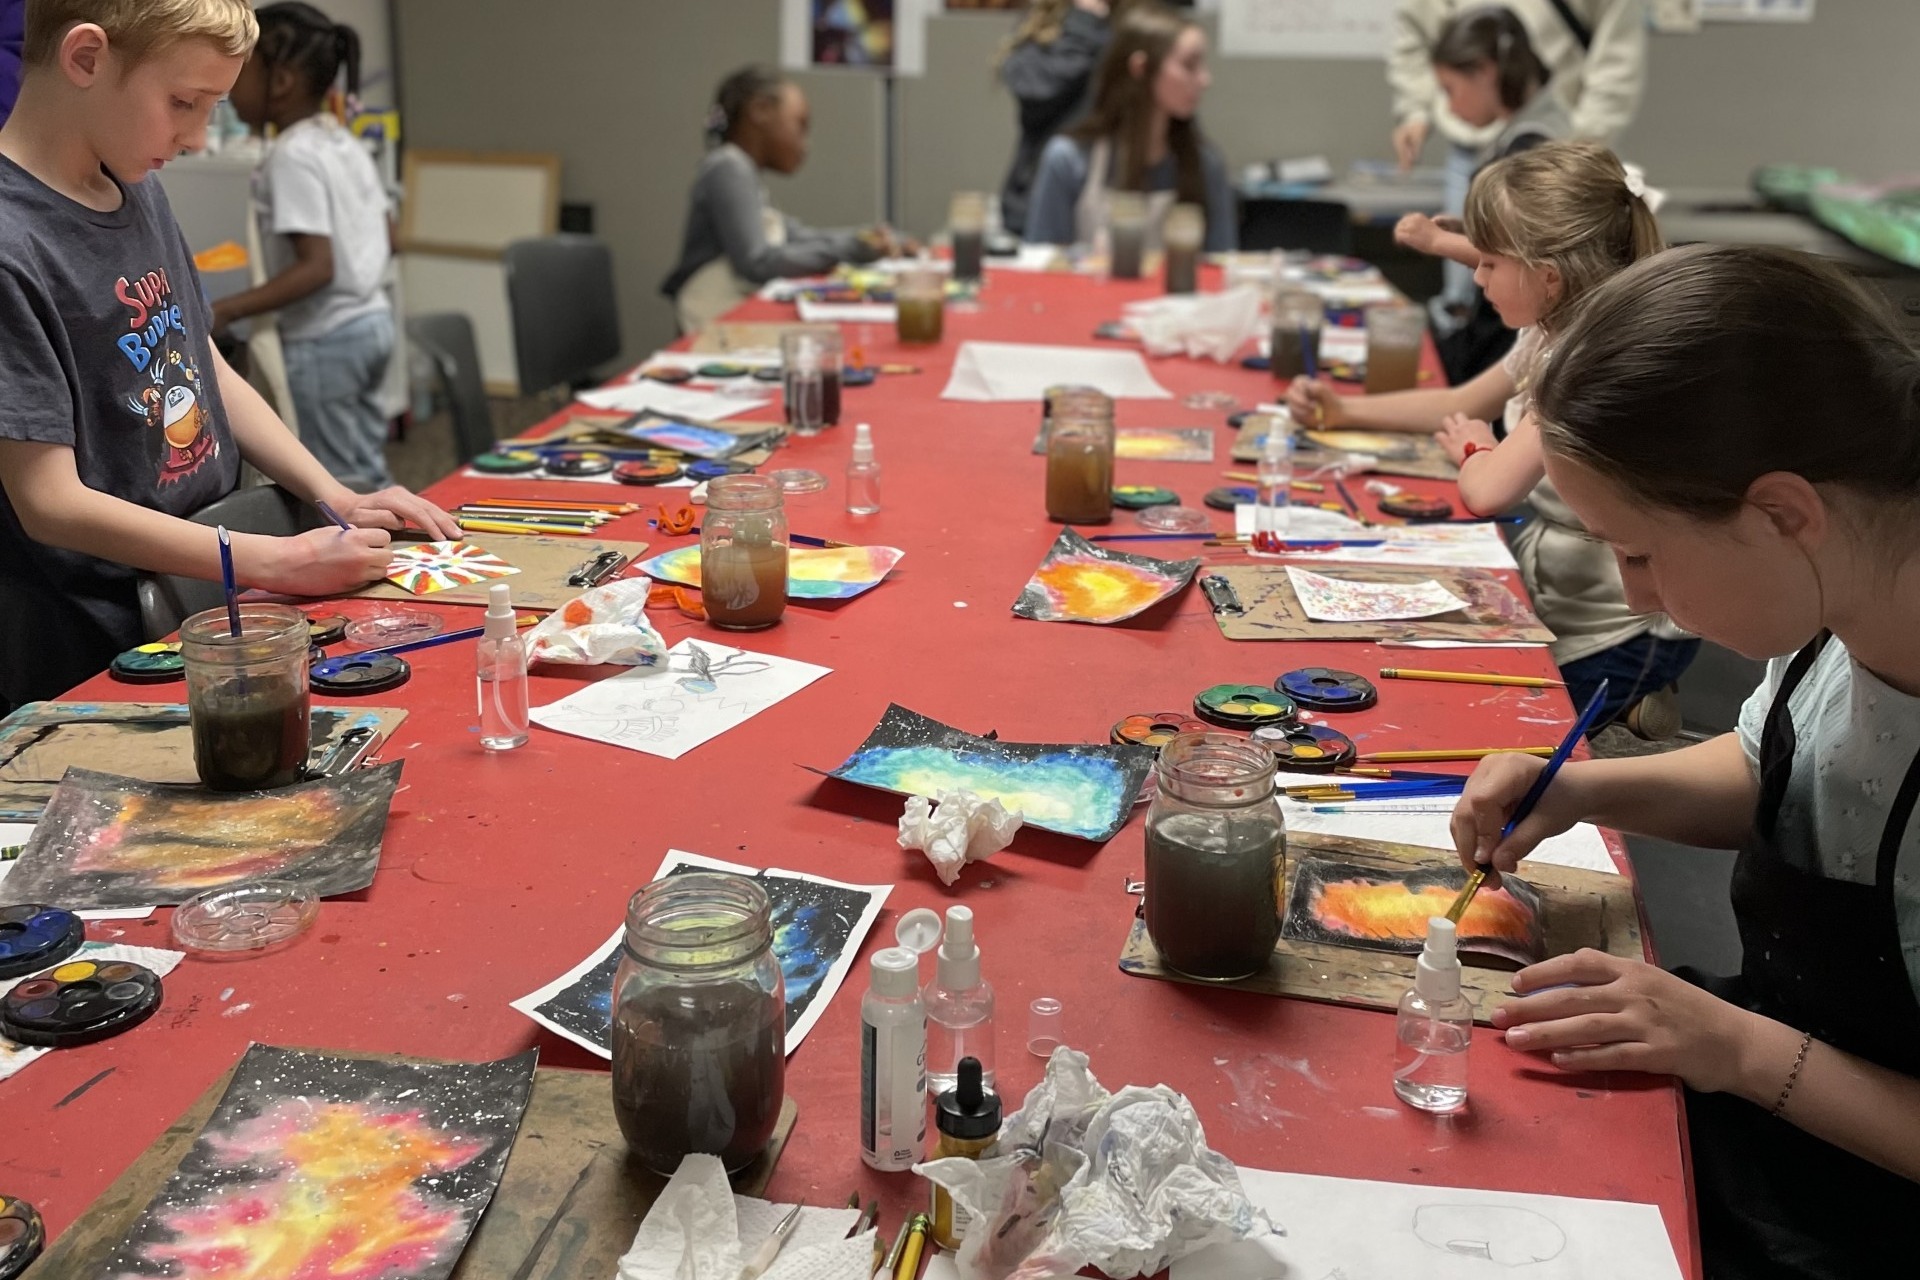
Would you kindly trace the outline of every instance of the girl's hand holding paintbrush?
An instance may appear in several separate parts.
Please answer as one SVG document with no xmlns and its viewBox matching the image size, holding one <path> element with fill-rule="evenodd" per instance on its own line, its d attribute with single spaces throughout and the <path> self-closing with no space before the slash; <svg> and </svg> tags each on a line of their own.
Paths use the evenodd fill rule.
<svg viewBox="0 0 1920 1280">
<path fill-rule="evenodd" d="M 1334 392 L 1329 384 L 1321 379 L 1301 376 L 1294 379 L 1288 388 L 1286 404 L 1292 418 L 1297 426 L 1308 429 L 1337 427 L 1346 424 L 1346 414 L 1344 402 L 1341 396 Z"/>
</svg>

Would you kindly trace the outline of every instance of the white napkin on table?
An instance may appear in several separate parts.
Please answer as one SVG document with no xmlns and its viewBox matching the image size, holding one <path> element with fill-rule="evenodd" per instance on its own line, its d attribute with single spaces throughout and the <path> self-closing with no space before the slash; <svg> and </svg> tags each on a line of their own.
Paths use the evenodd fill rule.
<svg viewBox="0 0 1920 1280">
<path fill-rule="evenodd" d="M 1060 385 L 1091 385 L 1115 398 L 1171 399 L 1173 395 L 1155 380 L 1137 352 L 1043 345 L 968 341 L 962 344 L 942 399 L 974 401 L 1039 401 L 1049 387 Z"/>
<path fill-rule="evenodd" d="M 711 1155 L 688 1155 L 645 1217 L 628 1252 L 620 1259 L 615 1280 L 736 1280 L 744 1263 L 766 1239 L 791 1207 L 733 1194 L 721 1162 Z M 846 1280 L 871 1276 L 875 1234 L 871 1231 L 847 1240 L 846 1234 L 860 1218 L 857 1210 L 807 1208 L 763 1280 Z"/>
</svg>

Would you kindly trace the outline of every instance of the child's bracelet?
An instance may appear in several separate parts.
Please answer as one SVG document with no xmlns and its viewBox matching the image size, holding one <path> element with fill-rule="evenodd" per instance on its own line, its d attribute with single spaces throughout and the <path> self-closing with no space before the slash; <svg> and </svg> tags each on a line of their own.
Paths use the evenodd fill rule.
<svg viewBox="0 0 1920 1280">
<path fill-rule="evenodd" d="M 1802 1071 L 1813 1038 L 1811 1032 L 1806 1032 L 1803 1036 L 1791 1070 L 1776 1101 L 1769 1114 L 1775 1117 L 1782 1116 Z"/>
<path fill-rule="evenodd" d="M 1462 465 L 1473 456 L 1478 453 L 1493 453 L 1493 447 L 1470 441 L 1463 445 Z"/>
</svg>

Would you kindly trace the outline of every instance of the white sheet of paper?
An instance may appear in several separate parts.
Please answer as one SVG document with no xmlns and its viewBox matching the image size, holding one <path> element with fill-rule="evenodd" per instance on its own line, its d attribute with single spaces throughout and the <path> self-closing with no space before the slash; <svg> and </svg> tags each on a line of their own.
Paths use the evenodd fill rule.
<svg viewBox="0 0 1920 1280">
<path fill-rule="evenodd" d="M 1496 526 L 1484 524 L 1380 526 L 1364 526 L 1339 513 L 1311 507 L 1290 507 L 1288 538 L 1385 539 L 1386 545 L 1378 547 L 1351 547 L 1302 553 L 1317 561 L 1359 564 L 1402 565 L 1429 565 L 1462 568 L 1517 569 L 1517 564 Z M 1235 508 L 1236 535 L 1249 538 L 1256 530 L 1258 506 L 1242 503 Z"/>
<path fill-rule="evenodd" d="M 1455 802 L 1452 798 L 1400 799 L 1379 802 L 1379 807 L 1397 812 L 1369 811 L 1369 805 L 1354 805 L 1336 813 L 1313 813 L 1314 805 L 1281 796 L 1288 830 L 1412 845 L 1447 850 L 1454 848 L 1449 823 Z M 1597 826 L 1582 823 L 1541 843 L 1527 861 L 1611 874 L 1621 874 Z M 1276 775 L 1279 787 L 1324 783 L 1328 775 L 1283 770 Z M 1546 731 L 1550 734 L 1564 733 L 1564 728 Z M 1410 809 L 1423 810 L 1417 813 L 1399 812 Z"/>
<path fill-rule="evenodd" d="M 1380 642 L 1383 648 L 1448 649 L 1540 649 L 1548 647 L 1545 642 L 1518 642 L 1439 640 L 1390 640 Z"/>
<path fill-rule="evenodd" d="M 891 892 L 892 885 L 855 885 L 785 868 L 765 868 L 769 875 L 867 894 L 867 901 L 858 918 L 850 922 L 847 938 L 800 1015 L 786 1032 L 786 1052 L 790 1055 L 807 1036 L 851 971 L 865 939 Z M 540 1008 L 602 965 L 623 942 L 624 925 L 578 964 L 532 993 L 511 1002 L 510 1006 L 553 1032 L 603 1058 L 611 1058 L 610 1046 L 545 1014 Z M 760 869 L 670 849 L 654 878 L 656 882 L 682 867 L 731 872 L 752 876 Z"/>
<path fill-rule="evenodd" d="M 488 473 L 468 466 L 462 470 L 462 476 L 496 480 L 510 479 L 515 482 L 536 481 L 546 481 L 608 485 L 619 483 L 612 479 L 611 473 L 594 476 L 562 476 L 550 475 L 543 471 L 510 476 Z M 684 476 L 678 479 L 650 486 L 654 488 L 692 488 L 696 482 Z"/>
<path fill-rule="evenodd" d="M 1171 1280 L 1378 1280 L 1404 1276 L 1430 1280 L 1484 1280 L 1492 1276 L 1523 1275 L 1534 1280 L 1681 1280 L 1682 1273 L 1658 1207 L 1649 1204 L 1348 1179 L 1240 1168 L 1240 1182 L 1255 1206 L 1267 1212 L 1287 1234 L 1212 1248 L 1173 1264 Z"/>
<path fill-rule="evenodd" d="M 719 353 L 706 353 L 686 351 L 657 351 L 639 364 L 623 381 L 638 381 L 639 370 L 652 367 L 668 367 L 695 371 L 704 366 L 714 364 L 732 364 L 749 368 L 779 368 L 783 362 L 778 348 L 756 349 L 743 348 Z M 726 379 L 707 381 L 730 382 L 738 380 Z"/>
<path fill-rule="evenodd" d="M 83 920 L 112 920 L 139 919 L 152 915 L 156 908 L 152 906 L 143 907 L 85 910 L 74 912 Z M 35 824 L 27 823 L 0 823 L 0 848 L 25 845 L 31 838 Z M 0 881 L 3 881 L 17 863 L 16 861 L 0 861 Z M 0 1073 L 0 1078 L 4 1078 L 4 1073 Z"/>
<path fill-rule="evenodd" d="M 1408 583 L 1370 583 L 1334 578 L 1291 565 L 1286 570 L 1305 615 L 1316 620 L 1341 623 L 1422 619 L 1465 609 L 1467 603 L 1433 580 Z"/>
<path fill-rule="evenodd" d="M 795 300 L 799 317 L 805 323 L 861 323 L 896 324 L 898 314 L 896 304 L 889 302 L 836 302 L 822 301 L 803 295 Z"/>
<path fill-rule="evenodd" d="M 1172 399 L 1171 394 L 1153 378 L 1144 359 L 1135 351 L 1009 343 L 967 342 L 962 344 L 942 398 L 950 400 L 979 401 L 1039 401 L 1050 386 L 1081 385 L 1096 387 L 1116 399 Z"/>
<path fill-rule="evenodd" d="M 666 668 L 637 668 L 591 684 L 553 703 L 531 710 L 531 720 L 543 727 L 671 759 L 679 757 L 829 674 L 831 669 L 776 656 L 752 653 L 712 642 L 686 639 L 670 650 Z M 706 653 L 714 672 L 711 689 L 703 689 L 690 663 L 696 647 Z"/>
<path fill-rule="evenodd" d="M 756 390 L 750 395 L 738 396 L 673 386 L 648 379 L 585 391 L 576 398 L 581 403 L 595 409 L 633 413 L 648 411 L 671 417 L 682 417 L 708 421 L 720 421 L 767 405 L 772 402 Z"/>
<path fill-rule="evenodd" d="M 122 944 L 89 941 L 82 944 L 81 950 L 71 959 L 87 959 L 102 962 L 119 961 L 139 964 L 162 976 L 170 972 L 184 957 L 184 952 Z M 0 1035 L 0 1080 L 6 1079 L 54 1049 L 23 1046 Z M 0 982 L 0 997 L 19 982 L 35 975 L 29 974 Z"/>
</svg>

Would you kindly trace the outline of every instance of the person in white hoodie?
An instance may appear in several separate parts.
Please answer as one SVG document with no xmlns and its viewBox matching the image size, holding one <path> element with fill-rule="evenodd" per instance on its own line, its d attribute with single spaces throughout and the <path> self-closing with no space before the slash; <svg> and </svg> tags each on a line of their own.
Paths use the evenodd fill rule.
<svg viewBox="0 0 1920 1280">
<path fill-rule="evenodd" d="M 1639 106 L 1645 81 L 1648 0 L 1503 0 L 1525 23 L 1535 52 L 1551 73 L 1551 87 L 1571 117 L 1572 137 L 1612 143 L 1632 120 Z M 1448 144 L 1445 212 L 1457 217 L 1464 208 L 1467 186 L 1502 124 L 1475 127 L 1452 113 L 1435 77 L 1430 54 L 1443 25 L 1458 12 L 1485 0 L 1399 0 L 1387 70 L 1396 123 L 1391 140 L 1402 169 L 1412 168 L 1434 131 Z M 1446 271 L 1446 285 L 1434 318 L 1443 335 L 1457 324 L 1472 300 L 1472 271 L 1449 262 Z"/>
</svg>

